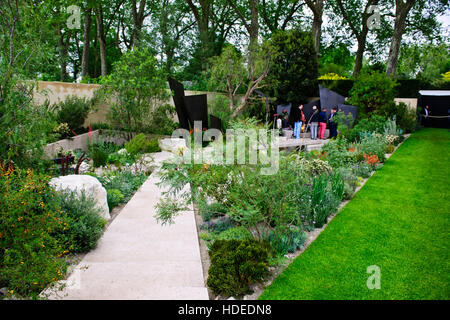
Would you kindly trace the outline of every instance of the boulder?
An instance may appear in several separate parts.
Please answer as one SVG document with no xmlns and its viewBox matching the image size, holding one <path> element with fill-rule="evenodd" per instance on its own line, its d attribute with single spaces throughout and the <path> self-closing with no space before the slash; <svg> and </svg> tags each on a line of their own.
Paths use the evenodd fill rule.
<svg viewBox="0 0 450 320">
<path fill-rule="evenodd" d="M 69 175 L 67 176 L 63 176 L 56 178 L 50 179 L 50 184 L 54 189 L 58 191 L 65 190 L 74 192 L 80 196 L 83 190 L 87 196 L 91 196 L 96 200 L 97 206 L 101 209 L 100 216 L 106 219 L 110 219 L 109 209 L 107 201 L 107 194 L 106 190 L 96 178 L 88 175 Z"/>
<path fill-rule="evenodd" d="M 181 138 L 167 138 L 159 140 L 159 146 L 162 151 L 167 151 L 173 153 L 177 153 L 181 150 L 185 150 L 188 148 L 187 147 L 185 139 Z"/>
</svg>

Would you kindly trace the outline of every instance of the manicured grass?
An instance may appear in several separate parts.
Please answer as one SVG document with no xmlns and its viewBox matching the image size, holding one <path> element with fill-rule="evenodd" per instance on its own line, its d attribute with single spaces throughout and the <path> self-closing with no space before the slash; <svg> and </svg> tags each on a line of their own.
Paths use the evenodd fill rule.
<svg viewBox="0 0 450 320">
<path fill-rule="evenodd" d="M 450 131 L 443 129 L 424 129 L 413 134 L 366 184 L 347 206 L 340 212 L 314 242 L 265 290 L 259 299 L 449 299 L 450 293 L 449 281 L 450 267 L 449 255 L 450 205 L 449 179 L 450 175 Z M 367 266 L 378 265 L 381 269 L 381 289 L 368 290 L 366 282 L 370 274 L 366 273 Z"/>
</svg>

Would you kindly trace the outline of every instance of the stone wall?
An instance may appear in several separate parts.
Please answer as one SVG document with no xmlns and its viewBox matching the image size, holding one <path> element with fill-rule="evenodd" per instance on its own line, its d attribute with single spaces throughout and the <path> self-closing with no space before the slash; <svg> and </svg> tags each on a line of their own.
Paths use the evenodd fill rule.
<svg viewBox="0 0 450 320">
<path fill-rule="evenodd" d="M 62 150 L 66 151 L 80 149 L 87 152 L 88 145 L 96 142 L 105 141 L 110 141 L 115 143 L 118 145 L 123 145 L 127 141 L 124 133 L 106 130 L 96 130 L 91 132 L 91 136 L 87 133 L 76 136 L 69 139 L 65 139 L 49 144 L 44 148 L 44 154 L 51 158 L 55 158 L 58 153 Z"/>
<path fill-rule="evenodd" d="M 92 98 L 96 90 L 100 88 L 100 85 L 94 84 L 84 84 L 57 82 L 39 81 L 36 90 L 35 88 L 34 100 L 38 103 L 43 103 L 47 98 L 51 104 L 53 104 L 65 100 L 66 96 L 75 95 L 79 97 Z M 86 120 L 85 125 L 86 126 L 93 123 L 107 123 L 108 103 L 103 103 L 95 106 L 96 111 L 90 114 Z M 396 103 L 402 102 L 406 103 L 409 107 L 415 110 L 417 106 L 417 98 L 408 99 L 406 98 L 397 98 Z M 213 102 L 218 95 L 218 93 L 212 92 L 206 92 L 209 102 Z M 205 92 L 191 91 L 185 91 L 186 96 L 187 95 L 205 94 Z M 170 98 L 167 102 L 174 107 L 173 99 Z M 307 101 L 313 101 L 320 98 L 311 98 Z M 173 121 L 178 121 L 176 114 Z"/>
<path fill-rule="evenodd" d="M 100 85 L 94 84 L 84 84 L 57 82 L 39 81 L 34 94 L 34 101 L 40 104 L 44 103 L 47 98 L 51 104 L 57 103 L 61 101 L 64 101 L 67 96 L 73 95 L 90 99 L 93 97 L 95 91 L 100 88 Z M 95 112 L 91 113 L 86 120 L 85 125 L 86 126 L 93 123 L 107 123 L 108 103 L 103 103 L 95 106 Z M 213 102 L 218 94 L 211 92 L 206 92 L 209 102 Z M 205 92 L 191 91 L 185 91 L 185 95 L 190 95 L 205 94 Z M 166 102 L 174 107 L 173 99 L 171 98 Z M 174 121 L 178 121 L 177 115 L 174 116 Z"/>
</svg>

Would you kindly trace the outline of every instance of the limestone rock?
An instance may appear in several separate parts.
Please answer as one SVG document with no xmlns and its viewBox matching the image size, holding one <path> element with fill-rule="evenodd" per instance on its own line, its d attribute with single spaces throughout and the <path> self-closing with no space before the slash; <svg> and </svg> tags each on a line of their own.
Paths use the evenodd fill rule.
<svg viewBox="0 0 450 320">
<path fill-rule="evenodd" d="M 106 219 L 110 219 L 109 209 L 107 201 L 107 194 L 106 190 L 96 178 L 88 175 L 70 175 L 66 176 L 62 176 L 57 178 L 50 179 L 50 184 L 54 189 L 58 191 L 65 190 L 74 192 L 80 196 L 83 190 L 87 196 L 91 196 L 96 200 L 97 206 L 101 209 L 100 216 Z"/>
</svg>

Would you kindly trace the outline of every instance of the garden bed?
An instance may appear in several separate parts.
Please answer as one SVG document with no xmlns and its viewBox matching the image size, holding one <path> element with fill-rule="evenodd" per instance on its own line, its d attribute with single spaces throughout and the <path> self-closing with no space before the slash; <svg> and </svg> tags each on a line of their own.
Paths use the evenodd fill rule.
<svg viewBox="0 0 450 320">
<path fill-rule="evenodd" d="M 334 221 L 303 255 L 297 258 L 264 292 L 260 299 L 324 299 L 376 300 L 417 299 L 448 299 L 448 285 L 446 278 L 448 273 L 446 235 L 448 228 L 448 201 L 441 201 L 448 198 L 448 190 L 441 188 L 447 178 L 445 174 L 449 155 L 447 145 L 450 137 L 446 130 L 426 129 L 413 134 L 403 146 L 394 154 L 381 171 L 371 178 L 366 185 L 357 195 L 340 213 L 339 218 Z M 373 268 L 377 268 L 380 273 L 377 281 L 372 282 Z"/>
<path fill-rule="evenodd" d="M 207 246 L 210 262 L 202 249 L 204 260 L 205 275 L 211 298 L 256 298 L 267 279 L 271 279 L 310 244 L 348 200 L 352 198 L 361 187 L 383 163 L 405 138 L 396 126 L 395 120 L 379 118 L 372 122 L 362 122 L 353 129 L 345 131 L 347 135 L 331 141 L 321 149 L 309 152 L 297 151 L 290 153 L 280 152 L 277 173 L 266 175 L 262 174 L 263 165 L 220 165 L 175 163 L 163 165 L 162 181 L 170 188 L 167 196 L 159 203 L 156 217 L 162 222 L 170 222 L 182 209 L 186 201 L 193 201 L 198 215 L 197 220 L 200 243 Z M 189 195 L 181 189 L 189 183 L 192 191 Z"/>
<path fill-rule="evenodd" d="M 306 232 L 306 240 L 300 249 L 292 253 L 289 253 L 284 256 L 284 260 L 276 266 L 269 267 L 270 274 L 267 277 L 265 283 L 255 283 L 250 287 L 253 292 L 240 298 L 243 300 L 257 300 L 259 296 L 263 293 L 265 288 L 272 284 L 275 279 L 300 255 L 310 246 L 325 229 L 329 224 L 352 199 L 342 201 L 342 202 L 339 206 L 337 212 L 330 214 L 326 223 L 320 228 L 316 228 L 312 231 Z M 201 254 L 204 278 L 206 284 L 208 277 L 208 271 L 211 265 L 208 247 L 205 240 L 199 237 L 200 250 Z M 195 217 L 199 236 L 202 231 L 202 227 L 205 222 L 194 204 Z M 236 299 L 236 297 L 228 297 L 215 295 L 209 287 L 208 289 L 208 293 L 211 300 L 219 300 Z M 352 197 L 353 198 L 372 176 L 377 171 L 372 171 L 369 177 L 364 179 L 357 188 L 356 188 Z M 386 154 L 386 161 L 390 158 L 401 145 L 409 138 L 410 134 L 404 135 L 405 140 L 396 146 L 391 154 Z"/>
</svg>

